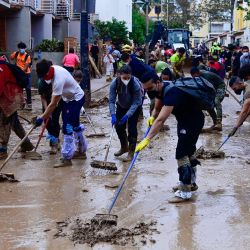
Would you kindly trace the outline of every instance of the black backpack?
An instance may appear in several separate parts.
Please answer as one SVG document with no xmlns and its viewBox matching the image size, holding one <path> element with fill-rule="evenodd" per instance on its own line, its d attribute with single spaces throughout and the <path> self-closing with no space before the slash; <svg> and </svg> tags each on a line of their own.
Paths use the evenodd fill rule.
<svg viewBox="0 0 250 250">
<path fill-rule="evenodd" d="M 163 92 L 164 96 L 172 87 L 176 87 L 181 90 L 190 95 L 196 100 L 198 106 L 203 110 L 209 110 L 214 109 L 216 92 L 213 86 L 210 82 L 205 79 L 201 77 L 194 77 L 196 78 L 188 77 L 184 77 L 186 78 L 181 78 L 173 82 L 166 82 L 165 81 L 163 89 L 164 88 Z"/>
<path fill-rule="evenodd" d="M 16 61 L 19 54 L 19 51 L 16 51 L 15 53 L 15 57 L 14 57 L 15 59 Z M 30 55 L 27 53 L 26 53 L 24 61 L 26 62 Z M 31 58 L 31 62 L 29 63 L 29 67 L 33 66 L 32 65 L 32 58 L 30 57 Z"/>
<path fill-rule="evenodd" d="M 26 88 L 29 82 L 29 79 L 27 74 L 25 74 L 25 72 L 17 66 L 13 64 L 3 61 L 0 61 L 0 65 L 2 64 L 7 65 L 16 79 L 16 81 L 17 85 L 18 85 L 22 88 Z"/>
</svg>

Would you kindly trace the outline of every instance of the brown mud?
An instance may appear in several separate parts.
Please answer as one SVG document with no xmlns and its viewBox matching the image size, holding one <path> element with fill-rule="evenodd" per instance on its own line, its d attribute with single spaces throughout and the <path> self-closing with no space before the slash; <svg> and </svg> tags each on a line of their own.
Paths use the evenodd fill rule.
<svg viewBox="0 0 250 250">
<path fill-rule="evenodd" d="M 90 165 L 92 160 L 99 160 L 103 161 L 108 138 L 94 138 L 88 139 L 87 160 L 73 160 L 73 166 L 57 169 L 52 166 L 60 160 L 60 154 L 50 156 L 48 142 L 43 138 L 37 150 L 41 155 L 43 159 L 39 161 L 32 161 L 28 159 L 22 159 L 20 154 L 16 153 L 6 166 L 4 172 L 13 173 L 20 182 L 14 183 L 4 182 L 0 184 L 0 249 L 7 250 L 135 250 L 159 250 L 166 249 L 177 250 L 181 249 L 190 250 L 198 249 L 207 250 L 233 250 L 237 249 L 242 250 L 249 249 L 250 241 L 250 203 L 249 193 L 250 183 L 249 164 L 246 163 L 250 154 L 249 140 L 250 136 L 250 123 L 246 122 L 228 142 L 222 148 L 227 157 L 202 160 L 197 173 L 197 184 L 199 188 L 194 195 L 194 201 L 181 204 L 169 204 L 168 200 L 173 196 L 172 188 L 178 181 L 177 164 L 175 158 L 175 150 L 177 142 L 175 118 L 171 115 L 166 123 L 171 129 L 166 132 L 160 132 L 151 142 L 149 147 L 139 154 L 136 163 L 127 180 L 112 212 L 118 215 L 118 228 L 133 229 L 139 221 L 148 225 L 150 221 L 158 221 L 154 227 L 160 234 L 155 231 L 146 233 L 146 245 L 143 235 L 133 235 L 136 246 L 129 239 L 126 245 L 115 245 L 110 242 L 98 242 L 92 247 L 87 244 L 78 244 L 68 238 L 72 231 L 68 226 L 64 227 L 65 237 L 53 237 L 58 231 L 56 222 L 60 221 L 65 222 L 66 218 L 70 218 L 72 225 L 76 225 L 76 217 L 80 218 L 83 228 L 86 222 L 96 214 L 105 213 L 106 209 L 110 204 L 116 190 L 129 165 L 114 157 L 114 153 L 120 146 L 116 133 L 112 142 L 108 160 L 116 163 L 118 170 L 114 174 L 104 170 L 95 170 L 93 175 L 93 169 Z M 223 119 L 223 132 L 216 134 L 202 134 L 198 139 L 197 148 L 203 146 L 207 152 L 217 150 L 231 130 L 237 119 L 236 111 L 240 109 L 237 103 L 230 97 L 223 100 L 223 111 L 226 116 Z M 98 128 L 103 128 L 103 132 L 109 135 L 111 130 L 110 117 L 107 104 L 97 108 L 87 109 L 89 115 Z M 144 119 L 138 123 L 138 140 L 141 140 L 147 128 L 146 120 L 149 115 L 149 104 L 147 99 L 144 106 Z M 31 117 L 41 114 L 40 98 L 35 96 L 33 112 L 21 111 L 27 117 Z M 8 149 L 10 153 L 19 140 L 12 131 Z M 35 144 L 40 133 L 40 129 L 35 129 L 29 138 Z M 94 98 L 99 100 L 107 94 L 108 88 L 100 94 L 96 92 Z M 92 133 L 92 129 L 88 123 L 84 123 L 86 129 L 85 134 Z M 210 126 L 212 122 L 210 117 L 206 117 L 206 126 Z M 30 127 L 26 121 L 22 121 L 26 129 Z"/>
<path fill-rule="evenodd" d="M 116 245 L 125 246 L 129 244 L 135 246 L 146 245 L 148 241 L 155 242 L 155 241 L 152 237 L 148 237 L 158 232 L 155 226 L 157 224 L 154 220 L 148 223 L 142 222 L 138 223 L 133 227 L 128 228 L 120 227 L 116 225 L 111 225 L 107 223 L 100 224 L 94 223 L 91 221 L 83 221 L 79 218 L 74 219 L 69 219 L 65 221 L 61 222 L 57 222 L 57 232 L 54 236 L 55 238 L 60 237 L 66 237 L 73 241 L 74 244 L 87 244 L 92 247 L 98 243 L 108 243 L 112 245 Z"/>
<path fill-rule="evenodd" d="M 219 151 L 205 150 L 204 147 L 200 147 L 196 152 L 196 157 L 199 159 L 208 159 L 217 158 L 221 159 L 225 158 L 225 153 L 223 151 Z"/>
</svg>

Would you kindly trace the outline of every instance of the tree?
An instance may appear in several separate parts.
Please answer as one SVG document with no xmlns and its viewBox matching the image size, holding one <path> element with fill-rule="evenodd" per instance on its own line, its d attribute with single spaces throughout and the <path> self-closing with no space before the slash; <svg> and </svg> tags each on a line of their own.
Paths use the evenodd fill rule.
<svg viewBox="0 0 250 250">
<path fill-rule="evenodd" d="M 164 16 L 165 22 L 168 20 L 168 27 L 171 28 L 188 28 L 190 24 L 195 27 L 201 27 L 203 24 L 203 18 L 201 13 L 199 9 L 199 5 L 198 1 L 192 0 L 164 0 L 163 5 L 163 10 L 165 14 Z"/>
<path fill-rule="evenodd" d="M 144 44 L 146 39 L 146 19 L 144 14 L 135 6 L 132 11 L 132 32 L 131 32 L 129 37 L 137 44 L 140 45 Z M 153 31 L 154 27 L 154 22 L 150 20 L 149 23 L 149 33 L 150 35 Z"/>
<path fill-rule="evenodd" d="M 99 20 L 95 21 L 94 26 L 95 24 L 95 29 L 97 30 L 99 39 L 105 39 L 103 40 L 111 39 L 114 44 L 119 45 L 123 43 L 129 43 L 128 36 L 128 30 L 124 21 L 118 21 L 117 19 L 113 18 L 112 21 L 103 22 Z"/>
<path fill-rule="evenodd" d="M 200 5 L 200 10 L 207 15 L 208 20 L 209 22 L 214 21 L 231 21 L 231 15 L 232 5 L 234 2 L 235 1 L 223 0 L 203 0 L 201 4 Z"/>
</svg>

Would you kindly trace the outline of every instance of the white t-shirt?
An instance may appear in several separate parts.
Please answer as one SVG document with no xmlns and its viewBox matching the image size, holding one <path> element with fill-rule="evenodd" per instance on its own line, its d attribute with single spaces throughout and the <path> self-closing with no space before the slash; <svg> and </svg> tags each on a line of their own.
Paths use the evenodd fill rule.
<svg viewBox="0 0 250 250">
<path fill-rule="evenodd" d="M 52 95 L 57 96 L 62 96 L 63 101 L 68 102 L 73 101 L 77 101 L 81 100 L 84 95 L 84 91 L 82 90 L 80 86 L 69 72 L 61 66 L 53 65 L 54 70 L 55 70 L 54 74 L 54 78 L 52 81 L 52 91 L 53 91 Z"/>
</svg>

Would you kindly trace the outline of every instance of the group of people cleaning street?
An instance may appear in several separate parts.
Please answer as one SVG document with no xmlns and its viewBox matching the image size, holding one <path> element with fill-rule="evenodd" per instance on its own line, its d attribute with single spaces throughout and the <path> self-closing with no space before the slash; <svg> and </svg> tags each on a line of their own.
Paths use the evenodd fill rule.
<svg viewBox="0 0 250 250">
<path fill-rule="evenodd" d="M 118 157 L 126 153 L 125 161 L 132 161 L 135 152 L 143 151 L 162 128 L 167 119 L 173 114 L 177 121 L 177 133 L 178 139 L 175 156 L 178 166 L 179 183 L 175 189 L 175 198 L 169 202 L 180 202 L 190 200 L 193 192 L 199 188 L 196 182 L 197 168 L 200 163 L 195 156 L 197 143 L 200 133 L 207 131 L 203 127 L 205 122 L 203 109 L 207 111 L 213 120 L 213 125 L 210 130 L 222 131 L 222 103 L 226 90 L 226 86 L 222 72 L 217 66 L 217 59 L 211 55 L 206 65 L 203 57 L 196 60 L 190 71 L 191 77 L 185 77 L 184 70 L 185 55 L 186 49 L 180 48 L 170 58 L 170 62 L 166 61 L 160 54 L 158 59 L 152 52 L 148 64 L 143 61 L 143 50 L 139 48 L 133 50 L 130 45 L 124 45 L 121 49 L 121 56 L 116 53 L 120 60 L 115 60 L 111 54 L 115 51 L 111 49 L 104 57 L 106 64 L 117 61 L 117 72 L 110 85 L 109 100 L 109 107 L 111 119 L 111 126 L 115 127 L 120 143 L 120 148 L 114 155 Z M 74 55 L 74 50 L 71 49 L 69 58 L 64 58 L 63 66 L 55 65 L 49 60 L 43 59 L 36 64 L 36 72 L 39 79 L 39 93 L 42 101 L 43 113 L 34 118 L 34 123 L 36 127 L 46 124 L 51 150 L 51 154 L 56 154 L 59 148 L 61 128 L 63 135 L 63 139 L 61 147 L 61 161 L 53 166 L 57 168 L 71 166 L 74 158 L 86 160 L 87 143 L 83 133 L 84 125 L 80 123 L 80 114 L 85 101 L 84 91 L 81 87 L 82 75 L 80 71 L 74 70 L 73 64 L 79 63 L 79 59 Z M 8 145 L 11 129 L 21 138 L 25 137 L 25 132 L 18 118 L 17 112 L 23 106 L 23 89 L 18 82 L 11 65 L 6 60 L 6 56 L 1 56 L 0 62 L 0 159 L 5 159 L 8 155 Z M 229 136 L 233 136 L 249 114 L 250 106 L 250 64 L 245 63 L 247 54 L 243 54 L 240 58 L 241 64 L 236 74 L 231 77 L 229 85 L 236 95 L 244 93 L 242 110 L 236 123 Z M 137 126 L 146 96 L 151 100 L 150 114 L 146 124 L 151 130 L 142 141 L 137 144 L 138 137 Z M 22 70 L 26 70 L 31 60 L 25 59 L 25 55 L 21 49 L 16 58 L 16 53 L 11 55 L 12 59 L 21 60 L 25 66 Z M 21 146 L 22 152 L 31 151 L 34 147 L 28 138 Z M 20 43 L 17 47 L 24 50 L 26 46 Z M 62 128 L 60 124 L 60 115 L 62 119 Z"/>
</svg>

